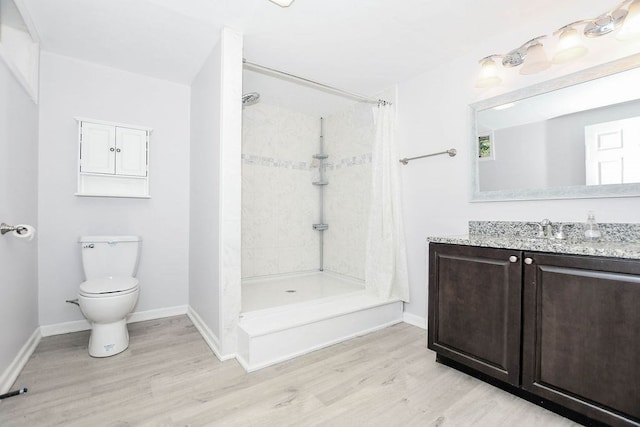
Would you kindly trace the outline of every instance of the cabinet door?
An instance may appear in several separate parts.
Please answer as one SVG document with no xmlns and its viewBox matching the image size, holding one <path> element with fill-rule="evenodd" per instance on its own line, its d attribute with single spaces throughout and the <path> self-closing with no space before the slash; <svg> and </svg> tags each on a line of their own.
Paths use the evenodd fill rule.
<svg viewBox="0 0 640 427">
<path fill-rule="evenodd" d="M 525 254 L 533 263 L 525 266 L 523 345 L 523 388 L 540 396 L 610 425 L 638 425 L 640 421 L 640 262 L 615 259 L 545 254 Z"/>
<path fill-rule="evenodd" d="M 116 153 L 115 160 L 116 164 L 115 169 L 117 174 L 121 175 L 142 176 L 147 176 L 147 132 L 144 130 L 133 129 L 120 127 L 116 127 Z"/>
<path fill-rule="evenodd" d="M 430 247 L 429 284 L 428 347 L 443 356 L 512 385 L 519 385 L 520 363 L 521 301 L 522 268 L 520 251 L 431 243 Z"/>
<path fill-rule="evenodd" d="M 116 139 L 115 134 L 115 128 L 111 126 L 85 122 L 81 122 L 80 171 L 86 173 L 115 174 L 115 143 Z"/>
</svg>

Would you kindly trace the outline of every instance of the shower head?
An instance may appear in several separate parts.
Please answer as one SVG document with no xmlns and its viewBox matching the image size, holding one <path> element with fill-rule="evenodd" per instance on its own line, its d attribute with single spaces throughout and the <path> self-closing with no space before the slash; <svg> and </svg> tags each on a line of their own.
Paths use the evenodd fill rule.
<svg viewBox="0 0 640 427">
<path fill-rule="evenodd" d="M 260 97 L 260 94 L 256 92 L 251 92 L 242 95 L 242 104 L 245 105 L 252 105 L 258 102 Z"/>
</svg>

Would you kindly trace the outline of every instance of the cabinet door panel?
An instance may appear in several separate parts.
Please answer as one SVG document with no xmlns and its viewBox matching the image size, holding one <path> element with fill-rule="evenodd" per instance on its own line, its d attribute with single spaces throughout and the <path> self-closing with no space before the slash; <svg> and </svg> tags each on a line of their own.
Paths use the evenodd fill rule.
<svg viewBox="0 0 640 427">
<path fill-rule="evenodd" d="M 444 356 L 513 385 L 519 385 L 521 310 L 521 274 L 520 251 L 437 244 L 432 244 L 430 248 L 429 283 L 429 348 Z M 510 262 L 510 256 L 517 256 L 518 262 Z"/>
<path fill-rule="evenodd" d="M 147 176 L 147 132 L 143 130 L 116 127 L 116 173 L 122 175 L 143 176 Z"/>
<path fill-rule="evenodd" d="M 523 358 L 523 388 L 594 418 L 615 425 L 625 425 L 617 414 L 624 414 L 640 421 L 640 268 L 637 262 L 619 260 L 536 254 L 531 256 L 535 263 L 525 268 Z"/>
<path fill-rule="evenodd" d="M 115 136 L 114 127 L 105 125 L 83 122 L 81 128 L 80 171 L 87 173 L 94 173 L 111 174 L 115 173 L 115 165 L 114 161 L 115 149 Z"/>
</svg>

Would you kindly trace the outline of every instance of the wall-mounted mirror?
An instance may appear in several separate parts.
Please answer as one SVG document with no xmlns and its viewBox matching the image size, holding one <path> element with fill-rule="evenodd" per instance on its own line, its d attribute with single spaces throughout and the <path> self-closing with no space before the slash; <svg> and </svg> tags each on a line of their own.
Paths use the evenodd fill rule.
<svg viewBox="0 0 640 427">
<path fill-rule="evenodd" d="M 640 54 L 561 78 L 486 100 L 472 105 L 472 130 L 471 201 L 551 199 L 640 196 L 640 83 Z"/>
<path fill-rule="evenodd" d="M 39 45 L 35 31 L 29 21 L 25 18 L 24 7 L 21 0 L 0 0 L 0 57 L 5 63 L 35 102 L 37 102 L 38 91 Z"/>
</svg>

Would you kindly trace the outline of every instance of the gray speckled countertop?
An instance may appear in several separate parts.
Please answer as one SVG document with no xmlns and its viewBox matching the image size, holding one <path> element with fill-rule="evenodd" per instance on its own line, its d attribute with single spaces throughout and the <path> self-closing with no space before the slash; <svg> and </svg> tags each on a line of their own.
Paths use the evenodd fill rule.
<svg viewBox="0 0 640 427">
<path fill-rule="evenodd" d="M 602 224 L 601 229 L 603 236 L 599 242 L 587 242 L 581 239 L 579 233 L 572 233 L 567 240 L 548 239 L 535 237 L 535 229 L 525 223 L 505 222 L 489 222 L 471 221 L 469 225 L 470 233 L 464 235 L 437 237 L 427 237 L 428 242 L 441 243 L 531 251 L 608 257 L 634 259 L 640 259 L 640 239 L 637 239 L 637 233 L 640 228 L 640 224 Z M 624 238 L 617 239 L 622 233 Z M 619 234 L 608 231 L 616 230 Z"/>
</svg>

